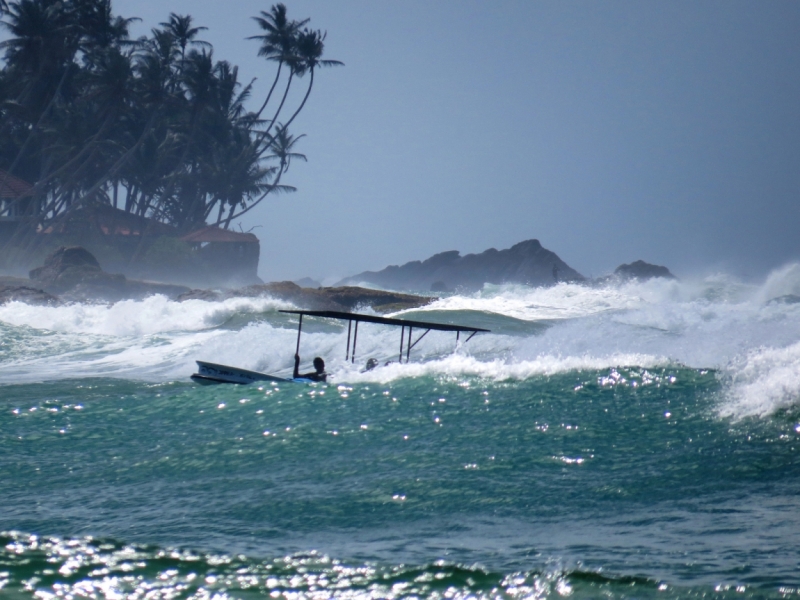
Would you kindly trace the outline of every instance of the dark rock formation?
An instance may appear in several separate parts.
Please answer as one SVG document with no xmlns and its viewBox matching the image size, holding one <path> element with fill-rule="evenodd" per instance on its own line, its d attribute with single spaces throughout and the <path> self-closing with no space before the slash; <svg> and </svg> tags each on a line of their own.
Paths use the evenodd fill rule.
<svg viewBox="0 0 800 600">
<path fill-rule="evenodd" d="M 42 290 L 26 286 L 18 286 L 0 285 L 0 305 L 13 301 L 17 301 L 32 305 L 55 306 L 61 304 L 60 299 Z"/>
<path fill-rule="evenodd" d="M 61 247 L 47 257 L 43 266 L 32 270 L 30 274 L 31 281 L 48 293 L 61 295 L 63 300 L 80 302 L 91 301 L 112 302 L 127 299 L 140 299 L 150 295 L 163 294 L 171 298 L 188 291 L 188 287 L 125 279 L 124 275 L 107 273 L 103 271 L 95 257 L 85 249 L 79 246 Z"/>
<path fill-rule="evenodd" d="M 118 286 L 125 281 L 124 275 L 111 275 L 103 271 L 95 257 L 85 249 L 79 246 L 67 247 L 62 246 L 52 253 L 46 258 L 43 266 L 30 271 L 30 278 L 45 289 L 55 293 L 61 293 L 69 290 L 80 284 L 86 284 Z"/>
<path fill-rule="evenodd" d="M 323 287 L 321 283 L 309 277 L 305 277 L 298 280 L 295 280 L 294 283 L 303 288 L 316 288 Z"/>
<path fill-rule="evenodd" d="M 638 260 L 632 263 L 620 265 L 614 272 L 614 276 L 618 278 L 627 280 L 632 279 L 637 279 L 642 281 L 654 278 L 659 278 L 676 279 L 676 277 L 671 273 L 667 267 L 647 263 L 641 260 Z"/>
<path fill-rule="evenodd" d="M 253 286 L 222 292 L 217 292 L 206 290 L 192 290 L 177 297 L 179 301 L 195 299 L 210 301 L 216 301 L 237 297 L 261 297 L 266 296 L 286 301 L 308 310 L 332 310 L 353 312 L 362 307 L 369 307 L 378 312 L 390 312 L 423 306 L 431 302 L 433 298 L 353 287 L 303 288 L 292 282 L 285 281 Z"/>
<path fill-rule="evenodd" d="M 390 289 L 417 290 L 430 290 L 434 285 L 441 290 L 454 289 L 473 290 L 481 288 L 484 284 L 520 283 L 537 286 L 548 286 L 560 282 L 576 282 L 586 280 L 582 275 L 570 267 L 554 253 L 542 247 L 538 240 L 532 239 L 517 244 L 506 250 L 489 249 L 479 254 L 470 254 L 462 257 L 458 251 L 450 251 L 437 254 L 424 261 L 413 261 L 401 266 L 391 266 L 377 272 L 365 272 L 342 280 L 336 285 L 344 285 L 362 282 Z"/>
</svg>

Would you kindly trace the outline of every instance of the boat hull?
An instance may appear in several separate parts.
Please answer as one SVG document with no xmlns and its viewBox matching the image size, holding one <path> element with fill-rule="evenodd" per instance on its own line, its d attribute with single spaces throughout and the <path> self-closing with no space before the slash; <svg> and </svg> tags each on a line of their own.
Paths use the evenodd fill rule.
<svg viewBox="0 0 800 600">
<path fill-rule="evenodd" d="M 198 372 L 192 375 L 191 379 L 197 383 L 202 385 L 223 384 L 223 383 L 245 385 L 260 382 L 276 382 L 280 383 L 293 382 L 306 382 L 306 380 L 298 380 L 288 379 L 235 367 L 202 361 L 196 361 L 198 366 Z"/>
</svg>

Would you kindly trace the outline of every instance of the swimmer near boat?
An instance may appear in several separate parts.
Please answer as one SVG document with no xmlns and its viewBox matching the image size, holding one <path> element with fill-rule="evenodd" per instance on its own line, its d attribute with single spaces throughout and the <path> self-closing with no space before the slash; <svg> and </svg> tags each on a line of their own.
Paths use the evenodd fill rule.
<svg viewBox="0 0 800 600">
<path fill-rule="evenodd" d="M 318 318 L 332 319 L 349 322 L 346 347 L 346 361 L 355 362 L 359 324 L 364 323 L 401 327 L 399 354 L 398 360 L 402 364 L 405 352 L 405 362 L 409 362 L 411 351 L 423 337 L 432 330 L 455 332 L 457 346 L 463 333 L 467 336 L 463 343 L 467 342 L 479 332 L 489 332 L 490 330 L 469 326 L 448 324 L 384 317 L 354 313 L 334 311 L 281 310 L 282 313 L 298 315 L 298 331 L 295 355 L 299 355 L 303 316 Z M 235 384 L 249 384 L 259 382 L 292 383 L 310 383 L 315 380 L 304 376 L 286 378 L 230 366 L 197 360 L 198 372 L 192 375 L 191 379 L 201 385 L 228 383 Z M 414 341 L 414 329 L 422 332 Z"/>
</svg>

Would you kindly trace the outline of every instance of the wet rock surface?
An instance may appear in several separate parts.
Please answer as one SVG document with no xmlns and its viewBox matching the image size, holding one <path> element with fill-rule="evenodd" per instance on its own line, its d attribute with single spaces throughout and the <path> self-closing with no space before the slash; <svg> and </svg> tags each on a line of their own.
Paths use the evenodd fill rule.
<svg viewBox="0 0 800 600">
<path fill-rule="evenodd" d="M 179 301 L 193 300 L 220 301 L 228 298 L 245 297 L 269 297 L 289 302 L 301 308 L 309 310 L 331 310 L 351 312 L 369 307 L 377 312 L 390 312 L 423 306 L 436 299 L 428 297 L 348 286 L 321 288 L 305 288 L 288 281 L 251 286 L 233 290 L 220 291 L 202 290 L 192 290 L 177 297 Z"/>
</svg>

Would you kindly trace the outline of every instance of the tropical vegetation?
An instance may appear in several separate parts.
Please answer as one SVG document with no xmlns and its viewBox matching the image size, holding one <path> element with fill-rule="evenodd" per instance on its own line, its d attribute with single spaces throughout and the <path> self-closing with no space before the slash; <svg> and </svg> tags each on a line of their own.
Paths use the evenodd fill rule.
<svg viewBox="0 0 800 600">
<path fill-rule="evenodd" d="M 201 39 L 205 27 L 197 26 L 190 15 L 172 14 L 145 36 L 133 39 L 129 32 L 134 19 L 113 14 L 111 0 L 0 0 L 1 24 L 6 31 L 0 35 L 0 170 L 34 184 L 32 195 L 10 208 L 40 230 L 78 208 L 103 205 L 172 225 L 184 232 L 208 224 L 226 227 L 271 195 L 295 190 L 283 180 L 293 160 L 306 160 L 296 147 L 303 135 L 293 135 L 289 129 L 305 106 L 318 69 L 343 63 L 322 58 L 326 33 L 308 27 L 309 19 L 291 20 L 283 3 L 255 15 L 253 34 L 259 53 L 275 70 L 266 98 L 252 98 L 253 85 L 242 81 L 237 66 L 215 58 L 212 46 Z M 304 94 L 288 93 L 299 80 L 306 81 Z"/>
</svg>

